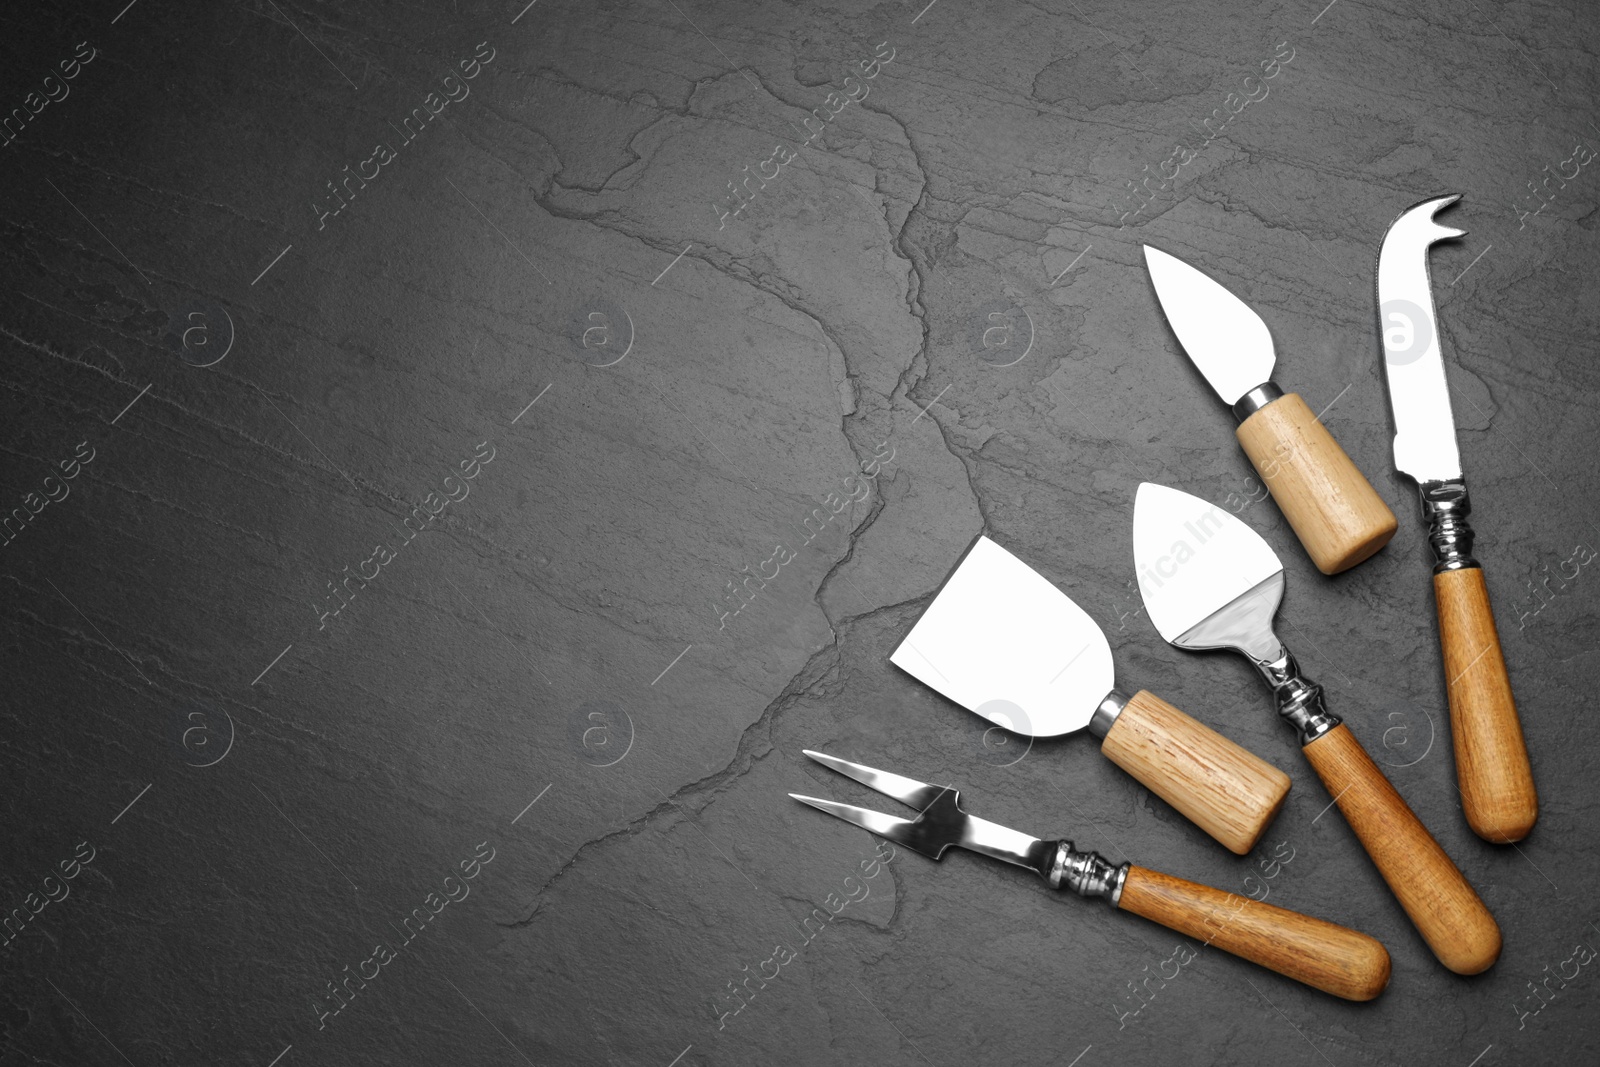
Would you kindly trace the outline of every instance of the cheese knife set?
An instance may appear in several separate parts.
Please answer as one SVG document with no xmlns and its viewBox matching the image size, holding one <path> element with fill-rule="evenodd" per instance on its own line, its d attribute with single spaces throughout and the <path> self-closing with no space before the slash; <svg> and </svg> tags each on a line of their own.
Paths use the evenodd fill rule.
<svg viewBox="0 0 1600 1067">
<path fill-rule="evenodd" d="M 1108 758 L 1235 855 L 1251 852 L 1285 801 L 1291 780 L 1284 772 L 1146 689 L 1130 694 L 1117 688 L 1110 644 L 1090 616 L 1044 576 L 987 536 L 977 537 L 894 652 L 890 662 L 955 703 L 1012 733 L 1043 739 L 1088 730 Z M 1500 927 L 1459 869 L 1308 677 L 1273 628 L 1286 583 L 1282 563 L 1264 538 L 1223 508 L 1173 488 L 1145 482 L 1135 495 L 1132 536 L 1134 572 L 1149 621 L 1163 640 L 1185 650 L 1230 649 L 1250 661 L 1321 782 L 1401 907 L 1444 968 L 1461 975 L 1480 974 L 1498 959 Z M 1384 236 L 1376 267 L 1379 328 L 1393 421 L 1395 468 L 1417 482 L 1431 552 L 1441 651 L 1461 804 L 1469 828 L 1489 843 L 1512 844 L 1529 834 L 1538 815 L 1537 794 L 1473 536 L 1427 262 L 1431 244 L 1463 233 L 1433 220 L 1459 196 L 1430 198 L 1401 213 Z M 930 784 L 808 749 L 809 758 L 917 810 L 913 819 L 796 794 L 794 798 L 937 861 L 953 845 L 1032 870 L 1054 888 L 1100 899 L 1335 996 L 1362 1002 L 1378 996 L 1390 978 L 1390 958 L 1379 941 L 1340 925 L 1075 848 L 1070 840 L 1045 841 L 966 813 L 955 787 Z M 1272 381 L 1276 355 L 1267 325 L 1243 301 L 1196 268 L 1147 244 L 1144 257 L 1158 301 L 1184 352 L 1238 419 L 1237 439 L 1314 565 L 1327 576 L 1350 569 L 1380 551 L 1397 530 L 1397 519 L 1303 399 Z"/>
</svg>

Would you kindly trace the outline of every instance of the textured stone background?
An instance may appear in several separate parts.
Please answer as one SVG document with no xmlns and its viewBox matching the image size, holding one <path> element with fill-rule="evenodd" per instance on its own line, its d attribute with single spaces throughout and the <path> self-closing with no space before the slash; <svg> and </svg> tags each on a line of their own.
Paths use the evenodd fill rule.
<svg viewBox="0 0 1600 1067">
<path fill-rule="evenodd" d="M 1532 192 L 1584 143 L 1595 146 L 1596 19 L 1579 3 L 1452 2 L 791 4 L 658 1 L 93 3 L 5 8 L 1 113 L 23 107 L 82 40 L 98 52 L 3 148 L 3 511 L 19 506 L 82 441 L 95 457 L 4 549 L 4 911 L 21 908 L 83 841 L 94 858 L 3 950 L 0 1059 L 15 1064 L 700 1064 L 1237 1062 L 1502 1064 L 1594 1061 L 1595 963 L 1541 1001 L 1528 987 L 1597 940 L 1593 698 L 1599 577 L 1568 562 L 1595 546 L 1595 167 Z M 1307 397 L 1403 520 L 1388 550 L 1337 580 L 1317 576 L 1270 501 L 1242 507 L 1287 563 L 1286 637 L 1498 915 L 1506 951 L 1489 974 L 1461 980 L 1439 967 L 1382 886 L 1240 659 L 1169 649 L 1139 613 L 1128 544 L 1133 491 L 1146 478 L 1242 506 L 1257 487 L 1225 410 L 1178 353 L 1141 265 L 1143 240 L 1190 259 L 1254 304 L 1279 344 L 1278 381 Z M 1075 738 L 998 751 L 978 720 L 897 672 L 886 659 L 962 547 L 984 529 L 1032 561 L 1103 623 L 1127 688 L 1150 687 L 1289 770 L 1296 788 L 1258 856 L 1233 858 Z M 1372 283 L 1377 244 L 1395 213 L 1427 195 L 1456 191 L 1465 237 L 1431 258 L 1480 542 L 1544 802 L 1541 824 L 1517 849 L 1472 837 L 1458 811 L 1422 534 L 1408 485 L 1391 472 Z M 815 746 L 961 787 L 982 815 L 1362 928 L 1390 947 L 1394 981 L 1372 1005 L 1342 1003 L 1210 950 L 1136 1000 L 1180 938 L 969 854 L 936 865 L 905 850 L 738 1015 L 723 998 L 873 855 L 873 838 L 787 800 L 788 790 L 867 799 L 799 754 Z M 315 1004 L 477 849 L 493 861 L 339 1013 L 320 1018 Z M 335 617 L 328 591 L 485 440 L 494 460 Z M 1268 89 L 1135 217 L 1129 192 L 1276 51 L 1292 55 Z M 393 128 L 482 43 L 494 58 L 411 144 Z M 871 492 L 804 545 L 796 528 L 864 462 L 894 450 Z M 782 542 L 797 556 L 721 629 L 718 598 Z M 380 143 L 395 155 L 337 216 L 326 186 Z M 727 187 L 781 146 L 797 154 L 736 218 Z M 805 142 L 809 111 L 864 83 L 869 92 Z M 881 44 L 890 64 L 846 85 Z"/>
</svg>

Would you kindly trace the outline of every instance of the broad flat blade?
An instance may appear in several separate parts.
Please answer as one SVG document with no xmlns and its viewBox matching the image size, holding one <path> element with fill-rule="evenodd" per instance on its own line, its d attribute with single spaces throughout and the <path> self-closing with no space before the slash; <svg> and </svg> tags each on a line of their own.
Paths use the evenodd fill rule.
<svg viewBox="0 0 1600 1067">
<path fill-rule="evenodd" d="M 1134 553 L 1139 586 L 1148 615 L 1163 639 L 1175 644 L 1180 636 L 1283 569 L 1271 547 L 1254 531 L 1216 505 L 1180 491 L 1152 483 L 1142 483 L 1137 490 L 1133 528 Z"/>
<path fill-rule="evenodd" d="M 1231 292 L 1190 265 L 1154 247 L 1144 245 L 1147 266 L 1162 309 L 1188 355 L 1223 401 L 1232 405 L 1249 390 L 1270 380 L 1275 362 L 1275 349 L 1266 325 L 1257 314 Z"/>
<path fill-rule="evenodd" d="M 1460 479 L 1462 472 L 1428 269 L 1427 249 L 1438 240 L 1465 235 L 1463 231 L 1437 224 L 1432 215 L 1459 199 L 1459 194 L 1431 198 L 1403 212 L 1388 229 L 1380 251 L 1377 276 L 1380 333 L 1384 350 L 1384 367 L 1396 430 L 1393 448 L 1396 468 L 1420 482 Z"/>
<path fill-rule="evenodd" d="M 1097 705 L 1113 688 L 1114 676 L 1110 647 L 1095 621 L 1052 583 L 988 537 L 978 537 L 890 661 L 955 702 L 1012 732 L 1037 737 L 1057 736 L 1087 727 Z"/>
</svg>

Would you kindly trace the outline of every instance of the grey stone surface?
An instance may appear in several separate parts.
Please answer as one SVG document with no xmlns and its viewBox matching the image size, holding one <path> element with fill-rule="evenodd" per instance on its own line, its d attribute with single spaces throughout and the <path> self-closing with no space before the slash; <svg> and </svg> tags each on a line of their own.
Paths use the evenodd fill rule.
<svg viewBox="0 0 1600 1067">
<path fill-rule="evenodd" d="M 1600 135 L 1593 122 L 1597 20 L 1579 4 L 1038 4 L 631 3 L 112 3 L 5 11 L 3 206 L 0 438 L 7 512 L 84 445 L 76 475 L 5 546 L 4 911 L 28 918 L 2 951 L 0 1057 L 19 1064 L 672 1064 L 1321 1062 L 1343 1065 L 1593 1062 L 1598 979 L 1574 946 L 1597 941 L 1592 679 L 1600 630 L 1588 554 L 1596 543 L 1595 168 L 1539 185 Z M 1233 858 L 1076 738 L 996 751 L 981 722 L 895 670 L 886 658 L 969 539 L 985 530 L 1035 564 L 1103 623 L 1125 688 L 1150 687 L 1290 772 L 1295 790 L 1257 855 Z M 1169 649 L 1140 614 L 1128 542 L 1133 490 L 1145 479 L 1230 503 L 1286 560 L 1286 627 L 1305 665 L 1480 891 L 1506 933 L 1498 966 L 1472 980 L 1445 973 L 1402 916 L 1240 659 Z M 1458 810 L 1423 538 L 1409 486 L 1391 472 L 1373 293 L 1375 249 L 1390 219 L 1425 195 L 1463 192 L 1432 265 L 1477 528 L 1544 804 L 1538 829 L 1515 849 L 1481 843 Z M 1178 936 L 971 855 L 872 863 L 874 839 L 787 799 L 791 789 L 861 802 L 869 795 L 803 759 L 809 746 L 959 786 L 981 815 L 1360 928 L 1389 946 L 1394 981 L 1378 1002 L 1348 1005 L 1211 950 L 1176 968 Z M 1232 439 L 1232 419 L 1181 356 L 1143 273 L 1144 240 L 1191 260 L 1256 306 L 1275 334 L 1279 382 L 1307 398 L 1402 519 L 1381 555 L 1334 580 L 1315 573 Z M 737 1015 L 727 994 L 778 946 L 795 954 Z M 1198 151 L 1147 205 L 1131 191 L 1182 144 Z M 782 559 L 750 604 L 719 623 L 724 591 Z M 854 898 L 807 944 L 795 925 L 833 894 Z M 728 183 L 780 169 L 735 218 Z M 1259 96 L 1207 139 L 1235 92 Z"/>
</svg>

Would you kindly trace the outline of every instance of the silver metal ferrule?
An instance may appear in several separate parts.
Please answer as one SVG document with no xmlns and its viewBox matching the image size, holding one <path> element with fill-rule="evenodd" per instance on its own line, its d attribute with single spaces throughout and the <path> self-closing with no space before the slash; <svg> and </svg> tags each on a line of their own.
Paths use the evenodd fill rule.
<svg viewBox="0 0 1600 1067">
<path fill-rule="evenodd" d="M 1088 724 L 1088 731 L 1097 738 L 1105 738 L 1130 699 L 1129 695 L 1117 689 L 1113 688 L 1096 708 Z"/>
<path fill-rule="evenodd" d="M 1232 410 L 1238 422 L 1242 423 L 1258 411 L 1284 395 L 1280 387 L 1272 381 L 1268 381 L 1247 392 L 1232 405 Z"/>
<path fill-rule="evenodd" d="M 1270 660 L 1251 659 L 1258 671 L 1273 691 L 1281 717 L 1295 729 L 1302 746 L 1307 745 L 1340 724 L 1342 720 L 1325 710 L 1322 687 L 1303 676 L 1292 653 L 1280 644 L 1278 657 Z"/>
<path fill-rule="evenodd" d="M 1053 889 L 1069 889 L 1084 897 L 1096 897 L 1105 899 L 1113 906 L 1117 906 L 1131 864 L 1113 865 L 1097 852 L 1076 850 L 1070 840 L 1057 841 L 1056 855 L 1046 879 Z"/>
<path fill-rule="evenodd" d="M 1428 541 L 1435 557 L 1434 574 L 1455 570 L 1477 568 L 1481 565 L 1472 555 L 1475 534 L 1466 518 L 1472 509 L 1464 479 L 1423 483 L 1420 487 L 1423 515 L 1428 525 Z"/>
</svg>

